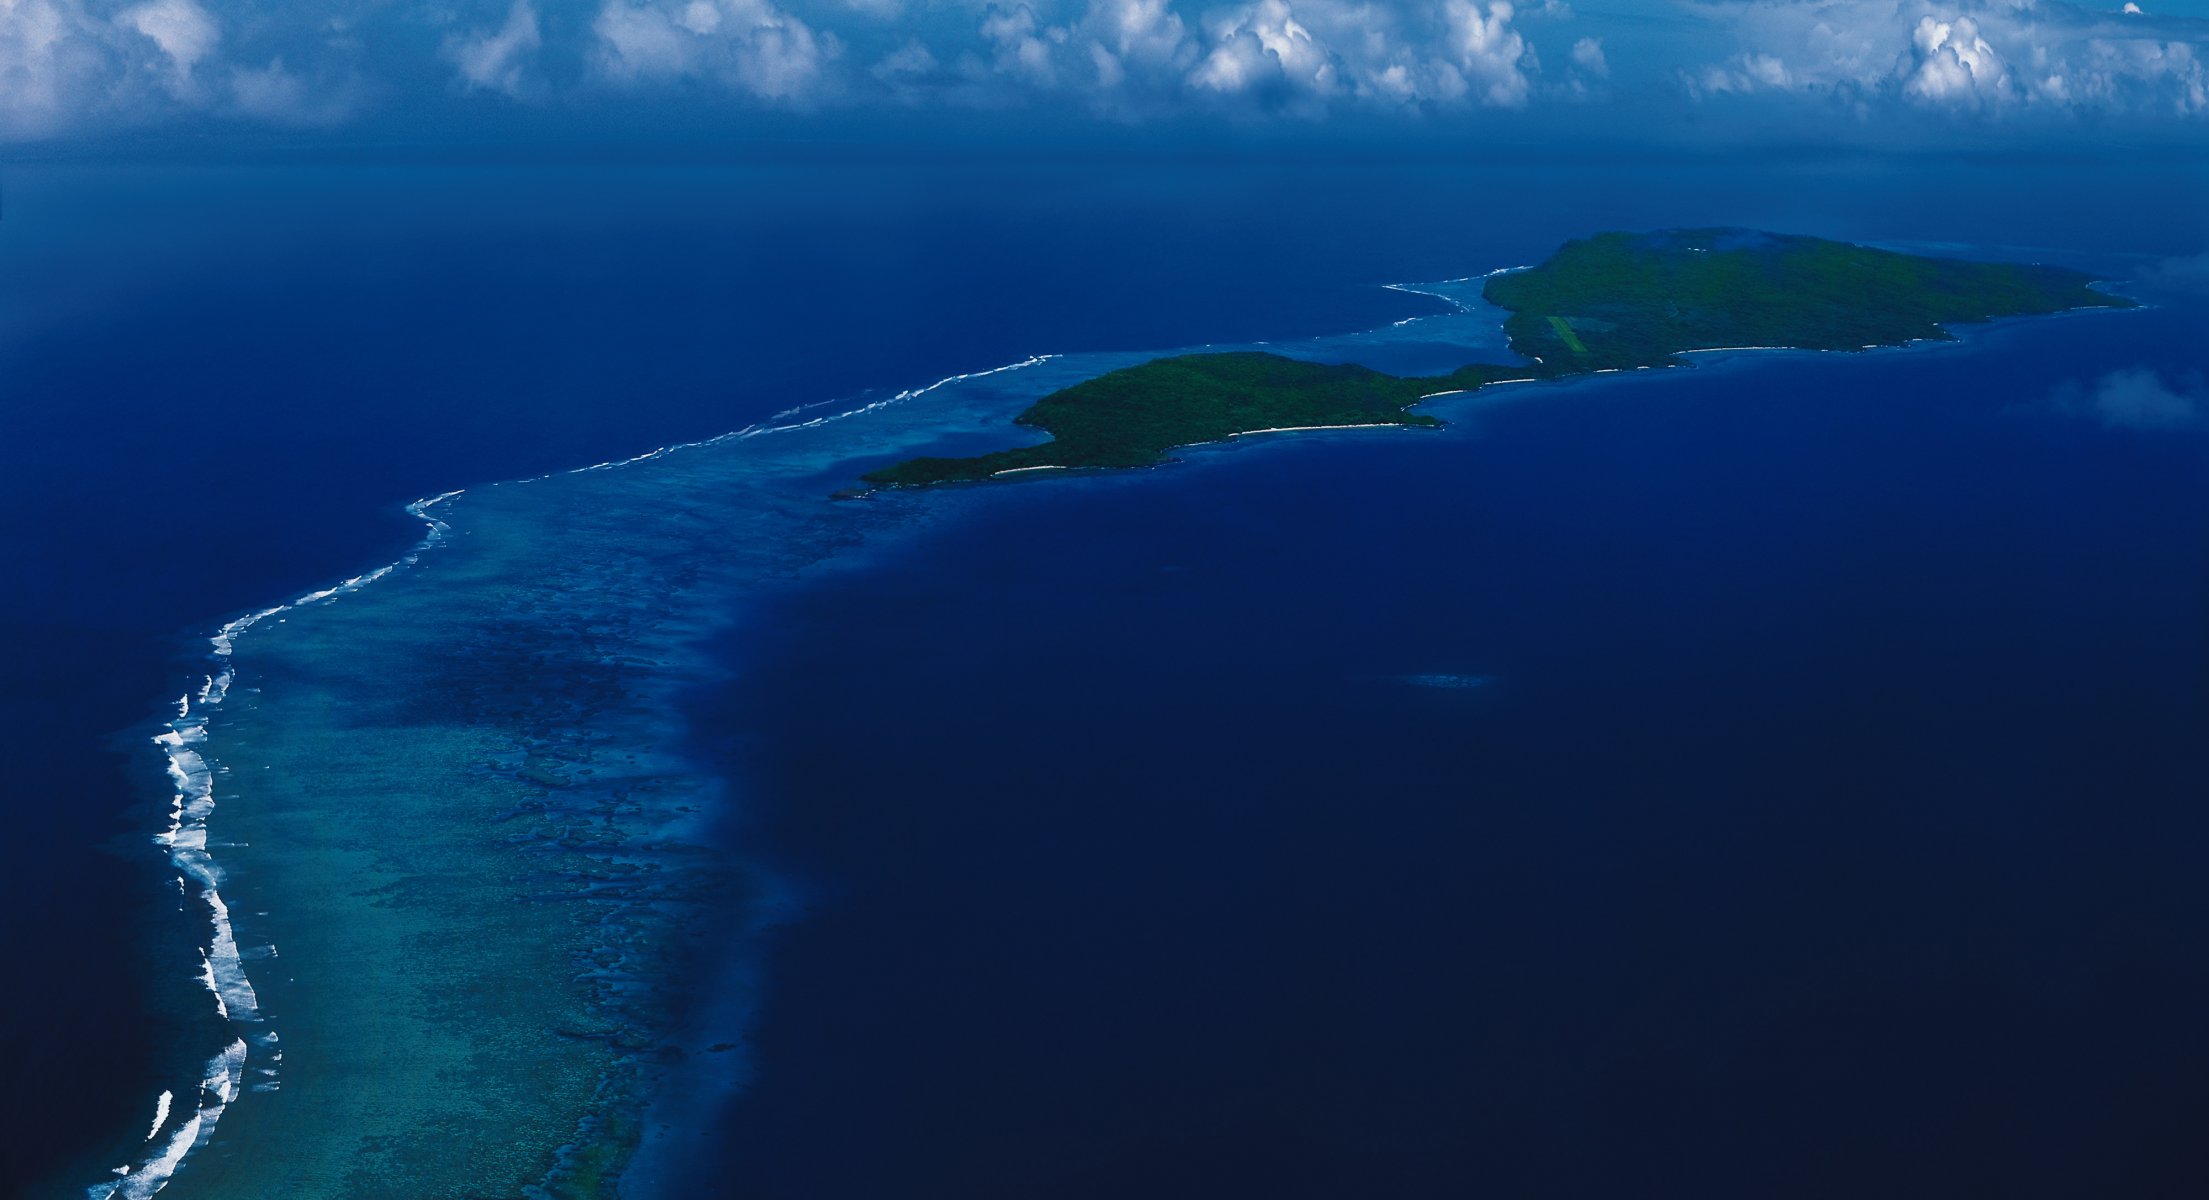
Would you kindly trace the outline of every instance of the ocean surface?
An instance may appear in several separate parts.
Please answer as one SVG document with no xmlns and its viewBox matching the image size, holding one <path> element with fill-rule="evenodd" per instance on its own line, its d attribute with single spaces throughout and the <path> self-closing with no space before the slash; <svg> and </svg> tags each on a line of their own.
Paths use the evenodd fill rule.
<svg viewBox="0 0 2209 1200">
<path fill-rule="evenodd" d="M 772 166 L 36 165 L 10 169 L 0 240 L 0 375 L 8 613 L 23 635 L 5 715 L 24 742 L 10 812 L 29 853 L 9 879 L 8 953 L 41 981 L 6 1046 L 29 1080 L 6 1103 L 27 1194 L 142 1193 L 181 1160 L 170 1195 L 431 1195 L 505 1146 L 514 1180 L 591 1173 L 572 1153 L 631 1099 L 651 1105 L 630 1191 L 771 1196 L 1456 1193 L 1785 1192 L 2186 1190 L 2205 1062 L 2200 797 L 2209 763 L 2209 438 L 2103 404 L 2127 380 L 2198 395 L 2209 316 L 2182 263 L 2209 242 L 2195 167 L 2132 164 L 2079 188 L 2077 164 L 1816 162 L 1605 165 L 784 163 Z M 1247 344 L 1410 371 L 1495 352 L 1494 322 L 1444 281 L 1529 262 L 1579 232 L 1727 223 L 2086 267 L 2157 307 L 2014 323 L 1891 354 L 1727 356 L 1681 371 L 1439 401 L 1451 428 L 1247 439 L 1160 470 L 830 502 L 858 471 L 914 450 L 1003 444 L 1003 419 L 1049 388 L 1172 348 Z M 203 826 L 236 956 L 213 941 L 196 842 Z M 411 563 L 315 603 L 270 610 L 411 556 Z M 746 435 L 570 475 L 738 429 Z"/>
<path fill-rule="evenodd" d="M 2201 436 L 2098 429 L 2050 407 L 2053 384 L 2145 362 L 2183 369 L 2209 316 L 2200 307 L 2017 325 L 1951 347 L 1842 360 L 1785 355 L 1492 400 L 1437 437 L 1336 435 L 1203 451 L 1176 469 L 958 498 L 967 520 L 802 587 L 722 640 L 726 661 L 757 663 L 698 703 L 696 727 L 760 808 L 740 841 L 792 865 L 808 910 L 775 936 L 757 1027 L 757 1079 L 724 1117 L 710 1161 L 749 1196 L 1504 1195 L 2180 1195 L 2209 1184 L 2197 1147 L 2209 1046 L 2195 1022 L 2209 973 L 2191 952 L 2209 920 L 2198 868 L 2209 821 L 2209 450 Z"/>
</svg>

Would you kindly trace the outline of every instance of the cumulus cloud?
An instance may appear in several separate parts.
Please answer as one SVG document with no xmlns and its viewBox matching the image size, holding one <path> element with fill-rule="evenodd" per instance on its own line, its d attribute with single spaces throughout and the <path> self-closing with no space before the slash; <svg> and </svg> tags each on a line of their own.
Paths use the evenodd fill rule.
<svg viewBox="0 0 2209 1200">
<path fill-rule="evenodd" d="M 691 78 L 708 79 L 761 99 L 798 103 L 813 97 L 823 82 L 827 64 L 840 53 L 841 43 L 832 35 L 824 35 L 767 0 L 677 0 L 639 5 L 625 0 L 606 0 L 592 27 L 597 40 L 594 65 L 601 77 L 618 84 L 635 84 Z"/>
<path fill-rule="evenodd" d="M 515 0 L 500 28 L 467 35 L 455 35 L 447 39 L 444 51 L 457 67 L 465 88 L 498 91 L 514 97 L 523 93 L 529 58 L 540 48 L 541 40 L 537 11 L 530 0 Z"/>
<path fill-rule="evenodd" d="M 75 27 L 77 14 L 49 0 L 0 0 L 0 127 L 18 135 L 43 132 L 58 121 L 75 78 L 86 73 L 91 65 L 77 46 L 84 35 Z"/>
<path fill-rule="evenodd" d="M 236 66 L 229 70 L 228 85 L 231 113 L 259 122 L 289 127 L 324 127 L 338 124 L 353 115 L 358 103 L 358 81 L 348 76 L 309 79 L 288 68 L 282 56 L 277 56 L 260 66 Z"/>
<path fill-rule="evenodd" d="M 1607 77 L 1610 72 L 1609 64 L 1602 48 L 1600 38 L 1584 37 L 1574 43 L 1571 50 L 1571 58 L 1576 67 L 1588 74 L 1597 78 Z"/>
<path fill-rule="evenodd" d="M 1287 0 L 1260 0 L 1258 4 L 1220 11 L 1212 20 L 1210 31 L 1211 50 L 1189 78 L 1198 87 L 1226 93 L 1293 88 L 1324 95 L 1335 90 L 1339 82 L 1330 48 L 1315 39 L 1309 29 L 1298 21 Z"/>
<path fill-rule="evenodd" d="M 1447 0 L 1444 9 L 1451 36 L 1449 46 L 1472 87 L 1486 104 L 1505 107 L 1524 106 L 1532 87 L 1528 75 L 1538 64 L 1524 37 L 1512 28 L 1514 6 L 1502 0 L 1482 6 L 1472 0 Z"/>
<path fill-rule="evenodd" d="M 1205 56 L 1188 78 L 1193 86 L 1222 94 L 1302 98 L 1342 105 L 1412 105 L 1424 109 L 1486 106 L 1512 108 L 1524 106 L 1534 91 L 1532 76 L 1540 66 L 1527 39 L 1513 25 L 1516 12 L 1508 1 L 1445 0 L 1438 10 L 1400 9 L 1342 0 L 1307 0 L 1293 7 L 1282 0 L 1261 0 L 1259 4 L 1217 10 L 1207 22 Z"/>
<path fill-rule="evenodd" d="M 1047 0 L 995 0 L 974 14 L 973 36 L 965 47 L 910 39 L 879 57 L 867 73 L 907 99 L 925 92 L 984 104 L 1048 95 L 1111 113 L 1242 110 L 1319 116 L 1334 111 L 1408 106 L 1422 109 L 1524 106 L 1536 90 L 1532 76 L 1540 67 L 1531 43 L 1513 26 L 1515 12 L 1507 0 L 1489 4 L 1450 0 L 1438 7 L 1373 0 L 1241 0 L 1204 5 L 1180 0 L 1087 0 L 1081 7 Z"/>
<path fill-rule="evenodd" d="M 867 105 L 1054 110 L 1122 118 L 1286 115 L 1300 120 L 1387 112 L 1414 119 L 1510 122 L 1512 111 L 1636 95 L 1635 120 L 1711 127 L 1698 101 L 1758 114 L 1777 103 L 1801 114 L 1824 102 L 1852 117 L 1934 112 L 1997 125 L 2014 112 L 2111 113 L 2166 122 L 2209 119 L 2208 20 L 2079 8 L 2058 0 L 1666 0 L 1686 21 L 1653 22 L 1549 0 L 445 0 L 422 4 L 276 5 L 263 0 L 0 0 L 0 139 L 190 118 L 296 123 L 354 109 L 369 97 L 418 114 L 427 106 L 405 90 L 442 77 L 455 85 L 428 103 L 479 104 L 486 94 L 642 106 L 672 90 L 711 91 L 770 108 L 863 110 Z"/>
<path fill-rule="evenodd" d="M 1912 34 L 1914 63 L 1904 84 L 1904 92 L 1933 101 L 1975 101 L 2000 99 L 2010 88 L 2009 74 L 2002 58 L 1981 34 L 1978 24 L 1969 17 L 1958 17 L 1951 21 L 1937 20 L 1931 15 L 1921 17 Z"/>
<path fill-rule="evenodd" d="M 1184 66 L 1192 50 L 1184 20 L 1163 0 L 1093 0 L 1082 26 L 1100 46 L 1121 61 L 1172 68 Z"/>
<path fill-rule="evenodd" d="M 192 0 L 156 0 L 122 8 L 103 17 L 81 0 L 0 0 L 0 138 L 47 136 L 130 112 L 169 113 L 218 107 L 222 100 L 219 88 L 208 86 L 206 69 L 222 42 L 222 28 L 215 16 Z"/>
<path fill-rule="evenodd" d="M 2168 380 L 2146 365 L 2111 371 L 2089 385 L 2073 381 L 2059 387 L 2050 400 L 2058 411 L 2097 420 L 2106 427 L 2146 432 L 2200 431 L 2209 428 L 2209 390 L 2199 374 Z"/>
<path fill-rule="evenodd" d="M 1047 85 L 1056 81 L 1053 46 L 1065 44 L 1069 35 L 1064 28 L 1043 26 L 1032 8 L 1025 4 L 1016 4 L 1009 8 L 991 6 L 980 26 L 981 35 L 994 51 L 996 68 L 1000 74 L 1034 84 Z"/>
<path fill-rule="evenodd" d="M 2209 78 L 2205 78 L 2199 42 L 2209 36 L 2209 22 L 2088 11 L 2054 0 L 1749 0 L 1745 4 L 1690 1 L 1686 10 L 1729 32 L 1742 47 L 1738 53 L 1685 70 L 1680 77 L 1690 95 L 1702 98 L 1773 92 L 1826 96 L 1864 113 L 1877 104 L 1894 102 L 1950 112 L 2088 111 L 2177 116 L 2209 114 Z"/>
<path fill-rule="evenodd" d="M 1166 0 L 1093 0 L 1075 30 L 1090 63 L 1099 108 L 1126 111 L 1133 92 L 1160 103 L 1195 59 L 1197 51 L 1185 22 Z"/>
<path fill-rule="evenodd" d="M 1760 90 L 1790 91 L 1796 87 L 1796 80 L 1782 60 L 1775 56 L 1761 53 L 1742 53 L 1723 63 L 1707 65 L 1697 72 L 1683 76 L 1691 95 L 1699 97 L 1720 96 L 1732 93 L 1748 93 Z"/>
<path fill-rule="evenodd" d="M 870 74 L 885 85 L 895 88 L 936 75 L 941 67 L 934 54 L 923 44 L 916 40 L 908 40 L 880 58 L 870 69 Z"/>
<path fill-rule="evenodd" d="M 191 0 L 153 0 L 124 10 L 115 17 L 116 24 L 135 31 L 155 44 L 173 68 L 176 87 L 188 86 L 193 68 L 214 50 L 221 36 L 215 19 Z"/>
</svg>

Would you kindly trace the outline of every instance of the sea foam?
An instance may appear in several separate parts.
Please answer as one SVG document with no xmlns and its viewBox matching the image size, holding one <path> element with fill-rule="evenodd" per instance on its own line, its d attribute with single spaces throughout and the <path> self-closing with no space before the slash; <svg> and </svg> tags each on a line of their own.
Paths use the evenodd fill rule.
<svg viewBox="0 0 2209 1200">
<path fill-rule="evenodd" d="M 152 740 L 164 755 L 173 790 L 168 825 L 153 841 L 166 850 L 181 892 L 196 890 L 210 922 L 198 979 L 210 994 L 217 1017 L 233 1026 L 232 1042 L 207 1062 L 197 1089 L 197 1100 L 154 1151 L 138 1163 L 115 1169 L 119 1178 L 87 1189 L 89 1200 L 139 1200 L 161 1191 L 192 1150 L 207 1141 L 224 1111 L 242 1094 L 251 1040 L 272 1049 L 277 1035 L 267 1028 L 221 888 L 223 872 L 209 849 L 207 822 L 215 810 L 214 768 L 203 749 L 209 738 L 209 718 L 225 700 L 236 675 L 230 663 L 239 637 L 257 624 L 302 606 L 315 604 L 357 590 L 417 561 L 423 552 L 439 543 L 450 528 L 430 510 L 460 494 L 458 490 L 412 502 L 405 510 L 427 526 L 424 538 L 399 561 L 227 622 L 208 639 L 215 666 L 197 691 L 178 698 L 176 714 Z M 156 1142 L 175 1115 L 175 1091 L 165 1089 L 156 1101 L 156 1116 L 146 1141 Z M 273 1052 L 254 1090 L 271 1090 L 282 1055 Z"/>
</svg>

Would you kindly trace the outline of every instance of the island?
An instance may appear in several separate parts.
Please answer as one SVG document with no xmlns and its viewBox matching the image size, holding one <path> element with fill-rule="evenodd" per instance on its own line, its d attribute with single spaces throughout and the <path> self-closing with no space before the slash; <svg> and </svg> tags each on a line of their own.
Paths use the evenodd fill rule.
<svg viewBox="0 0 2209 1200">
<path fill-rule="evenodd" d="M 1049 441 L 968 457 L 918 457 L 865 474 L 871 487 L 910 487 L 983 480 L 1036 471 L 1147 466 L 1164 462 L 1174 449 L 1260 432 L 1379 426 L 1439 426 L 1439 419 L 1411 411 L 1422 400 L 1496 384 L 1681 365 L 1684 353 L 1721 349 L 1860 350 L 1954 337 L 1946 326 L 2085 308 L 2131 308 L 2135 301 L 2096 290 L 2085 273 L 2043 265 L 1925 257 L 1811 237 L 1732 228 L 1635 233 L 1611 232 L 1569 242 L 1539 266 L 1490 276 L 1483 296 L 1508 314 L 1504 332 L 1522 364 L 1470 364 L 1441 377 L 1397 377 L 1360 366 L 1320 364 L 1257 351 L 1170 356 L 1106 374 L 1046 396 L 1015 418 L 1016 424 L 1050 434 Z"/>
</svg>

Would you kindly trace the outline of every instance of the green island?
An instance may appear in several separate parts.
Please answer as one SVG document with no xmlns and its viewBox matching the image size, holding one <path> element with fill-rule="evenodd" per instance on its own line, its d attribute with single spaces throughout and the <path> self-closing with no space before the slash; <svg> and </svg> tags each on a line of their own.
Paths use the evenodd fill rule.
<svg viewBox="0 0 2209 1200">
<path fill-rule="evenodd" d="M 1165 461 L 1172 450 L 1248 433 L 1367 426 L 1438 426 L 1439 419 L 1410 410 L 1423 399 L 1499 383 L 1559 379 L 1599 372 L 1681 365 L 1683 352 L 1737 348 L 1858 350 L 1953 338 L 1946 325 L 2088 308 L 2134 307 L 2134 301 L 2095 290 L 2082 272 L 2039 265 L 1923 257 L 1815 238 L 1735 229 L 1703 229 L 1639 233 L 1611 232 L 1569 242 L 1539 266 L 1489 277 L 1484 298 L 1510 314 L 1504 325 L 1511 349 L 1529 362 L 1517 365 L 1470 364 L 1446 375 L 1406 379 L 1358 366 L 1317 364 L 1261 352 L 1179 355 L 1118 370 L 1046 396 L 1015 418 L 1016 424 L 1050 434 L 1048 441 L 970 457 L 918 457 L 862 476 L 876 488 L 974 482 L 1021 471 L 1148 466 Z"/>
</svg>

